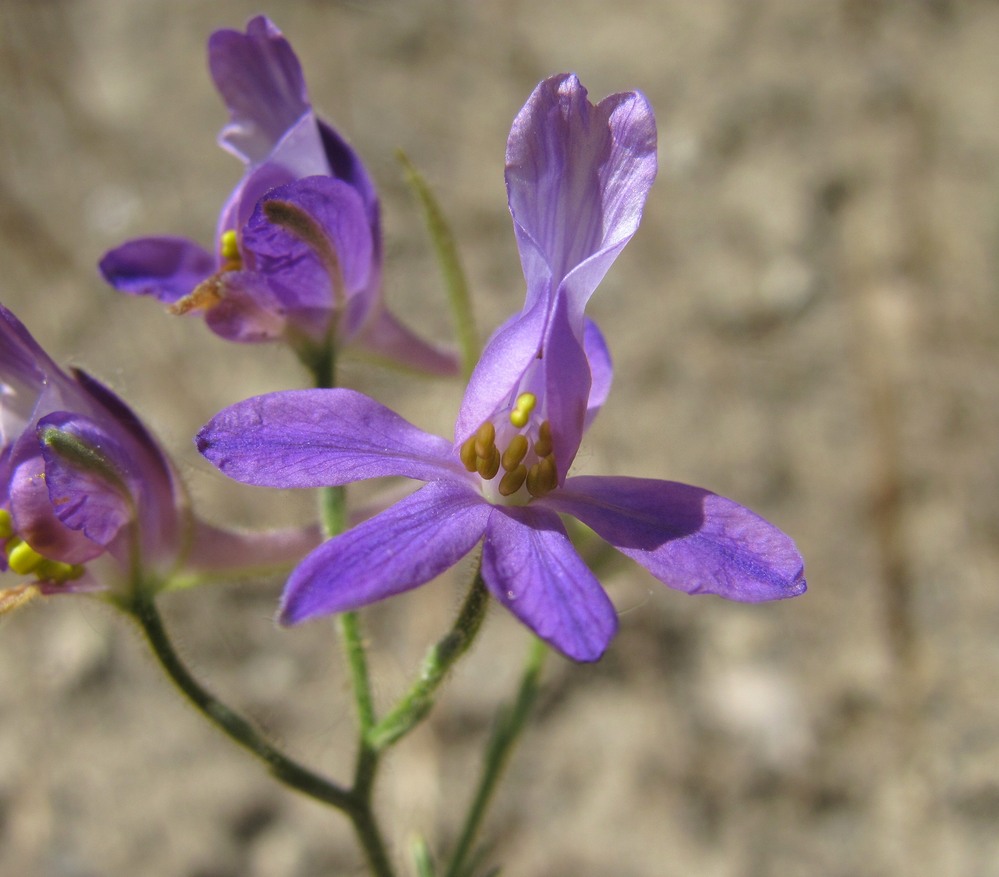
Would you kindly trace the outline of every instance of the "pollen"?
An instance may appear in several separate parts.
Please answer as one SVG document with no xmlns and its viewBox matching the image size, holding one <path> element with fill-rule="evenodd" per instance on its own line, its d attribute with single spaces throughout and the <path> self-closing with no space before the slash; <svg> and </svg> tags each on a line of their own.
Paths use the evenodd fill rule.
<svg viewBox="0 0 999 877">
<path fill-rule="evenodd" d="M 531 414 L 535 409 L 537 402 L 537 398 L 534 393 L 524 392 L 519 395 L 517 399 L 514 407 L 509 416 L 511 424 L 519 429 L 527 425 Z"/>
<path fill-rule="evenodd" d="M 515 470 L 520 466 L 527 454 L 529 447 L 528 439 L 523 434 L 517 434 L 511 440 L 506 450 L 502 455 L 501 460 L 503 468 L 508 472 Z"/>
<path fill-rule="evenodd" d="M 14 534 L 12 516 L 8 510 L 0 508 L 0 548 L 6 556 L 8 568 L 14 573 L 25 576 L 33 575 L 37 581 L 61 584 L 67 581 L 78 578 L 83 575 L 84 569 L 81 565 L 70 564 L 50 559 L 39 553 L 26 542 Z M 6 596 L 0 602 L 6 606 Z"/>
<path fill-rule="evenodd" d="M 506 498 L 518 492 L 524 484 L 528 476 L 528 468 L 522 463 L 521 463 L 511 470 L 506 472 L 500 482 L 498 488 L 499 493 Z"/>
</svg>

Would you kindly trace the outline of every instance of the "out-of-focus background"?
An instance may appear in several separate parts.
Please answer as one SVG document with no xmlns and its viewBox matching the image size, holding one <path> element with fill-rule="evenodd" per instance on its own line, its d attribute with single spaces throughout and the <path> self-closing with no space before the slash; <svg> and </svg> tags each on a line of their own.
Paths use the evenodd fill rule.
<svg viewBox="0 0 999 877">
<path fill-rule="evenodd" d="M 125 395 L 177 457 L 199 509 L 251 526 L 309 521 L 314 498 L 229 485 L 194 454 L 190 437 L 218 408 L 257 392 L 304 385 L 306 377 L 284 350 L 227 345 L 203 327 L 105 289 L 94 268 L 103 251 L 130 236 L 177 232 L 210 244 L 218 208 L 242 170 L 213 140 L 226 116 L 204 68 L 208 33 L 266 11 L 287 34 L 302 60 L 315 104 L 363 154 L 384 195 L 388 300 L 428 335 L 451 331 L 427 238 L 392 153 L 401 146 L 430 179 L 457 232 L 484 334 L 521 304 L 523 284 L 505 201 L 502 161 L 510 121 L 540 78 L 574 69 L 595 98 L 636 87 L 649 96 L 660 124 L 660 170 L 641 228 L 591 302 L 616 358 L 616 387 L 577 459 L 577 471 L 662 477 L 703 485 L 755 508 L 794 536 L 806 558 L 811 591 L 789 603 L 748 606 L 670 592 L 624 561 L 607 578 L 622 630 L 604 660 L 592 668 L 551 660 L 541 704 L 486 827 L 507 874 L 556 876 L 999 875 L 999 291 L 999 6 L 987 0 L 643 0 L 555 2 L 411 0 L 246 3 L 241 0 L 7 0 L 0 8 L 0 295 L 58 361 L 84 367 Z M 344 820 L 279 787 L 176 697 L 128 623 L 92 600 L 51 598 L 0 623 L 0 874 L 48 877 L 306 877 L 360 873 L 360 862 Z M 303 759 L 345 777 L 354 741 L 341 659 L 329 623 L 282 631 L 271 622 L 281 581 L 260 581 L 164 598 L 168 621 L 196 671 Z M 452 839 L 495 703 L 511 695 L 528 636 L 497 610 L 427 723 L 388 760 L 378 794 L 400 863 L 411 835 Z M 366 613 L 381 705 L 405 689 L 425 648 L 447 627 L 471 568 L 467 561 L 450 577 Z M 348 365 L 343 380 L 380 398 L 423 427 L 449 433 L 462 387 Z"/>
</svg>

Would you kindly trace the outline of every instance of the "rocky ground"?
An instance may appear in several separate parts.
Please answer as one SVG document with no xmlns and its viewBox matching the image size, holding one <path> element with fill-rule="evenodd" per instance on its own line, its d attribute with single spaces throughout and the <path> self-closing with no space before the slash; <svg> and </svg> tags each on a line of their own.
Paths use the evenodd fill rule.
<svg viewBox="0 0 999 877">
<path fill-rule="evenodd" d="M 58 360 L 83 366 L 124 394 L 177 456 L 198 505 L 208 515 L 260 526 L 309 520 L 313 498 L 231 486 L 196 457 L 189 438 L 218 408 L 256 392 L 302 385 L 306 377 L 282 350 L 227 346 L 196 321 L 165 317 L 154 303 L 125 300 L 103 287 L 94 267 L 103 250 L 132 235 L 171 231 L 210 241 L 218 207 L 241 172 L 213 142 L 225 115 L 203 68 L 207 33 L 265 11 L 286 31 L 303 61 L 314 101 L 365 156 L 385 198 L 388 299 L 429 335 L 449 331 L 438 279 L 419 216 L 392 155 L 398 146 L 428 175 L 457 231 L 484 332 L 519 305 L 524 289 L 505 202 L 501 161 L 510 122 L 537 81 L 552 72 L 574 69 L 595 97 L 638 87 L 658 112 L 661 170 L 640 230 L 591 303 L 616 358 L 616 387 L 577 460 L 577 471 L 657 476 L 704 485 L 755 508 L 795 536 L 808 564 L 810 593 L 785 604 L 746 606 L 671 592 L 623 561 L 606 580 L 621 615 L 621 632 L 604 660 L 592 668 L 551 660 L 540 706 L 487 826 L 506 874 L 557 877 L 999 875 L 999 796 L 999 285 L 999 6 L 989 0 L 622 0 L 618 1 L 385 0 L 251 4 L 237 0 L 10 0 L 0 11 L 0 295 Z M 127 622 L 93 600 L 52 598 L 5 618 L 0 629 L 0 874 L 48 877 L 303 877 L 362 873 L 349 831 L 339 818 L 279 787 L 175 696 Z M 171 627 L 195 670 L 302 758 L 342 777 L 350 767 L 353 735 L 341 658 L 328 623 L 283 632 L 272 621 L 280 580 L 175 594 L 162 601 Z M 507 615 L 497 611 L 427 723 L 390 758 L 378 791 L 403 874 L 409 837 L 452 838 L 495 704 L 511 694 L 528 637 Z M 426 646 L 447 626 L 469 565 L 451 577 L 366 613 L 380 704 L 402 692 Z M 350 365 L 343 376 L 425 427 L 448 433 L 462 388 Z"/>
</svg>

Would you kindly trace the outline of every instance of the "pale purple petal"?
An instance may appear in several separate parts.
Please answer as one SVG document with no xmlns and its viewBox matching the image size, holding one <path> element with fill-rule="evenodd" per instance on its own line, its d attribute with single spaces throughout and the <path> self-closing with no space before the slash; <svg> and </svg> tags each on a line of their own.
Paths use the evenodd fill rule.
<svg viewBox="0 0 999 877">
<path fill-rule="evenodd" d="M 213 291 L 220 297 L 205 310 L 205 322 L 214 333 L 230 341 L 252 343 L 282 338 L 287 328 L 288 316 L 286 304 L 279 298 L 266 278 L 257 272 L 247 271 L 231 271 L 224 273 L 213 281 Z M 328 324 L 329 316 L 327 312 L 325 318 Z"/>
<path fill-rule="evenodd" d="M 215 526 L 196 519 L 193 523 L 190 544 L 184 558 L 184 569 L 194 574 L 209 573 L 231 575 L 253 573 L 294 564 L 319 545 L 322 540 L 319 525 L 268 531 L 239 531 Z"/>
<path fill-rule="evenodd" d="M 471 478 L 454 456 L 451 442 L 424 432 L 379 403 L 353 390 L 342 389 L 287 391 L 258 396 L 224 409 L 204 427 L 197 437 L 198 448 L 217 468 L 236 480 L 255 485 L 278 487 L 312 487 L 342 485 L 364 479 L 396 475 L 422 480 L 443 478 L 467 481 Z"/>
<path fill-rule="evenodd" d="M 106 548 L 114 541 L 121 529 L 137 516 L 137 506 L 141 490 L 127 453 L 116 438 L 98 424 L 87 418 L 65 412 L 59 412 L 40 419 L 36 432 L 42 441 L 42 455 L 45 462 L 45 480 L 53 510 L 60 521 L 71 529 L 80 531 L 90 540 Z M 49 444 L 48 437 L 50 431 L 71 439 L 77 448 L 86 448 L 86 454 L 66 454 Z"/>
<path fill-rule="evenodd" d="M 356 191 L 346 183 L 329 177 L 311 176 L 272 190 L 259 202 L 243 232 L 241 243 L 248 265 L 265 276 L 290 311 L 313 308 L 327 311 L 345 309 L 349 297 L 367 288 L 373 264 L 373 244 L 363 201 Z"/>
<path fill-rule="evenodd" d="M 469 436 L 504 403 L 518 385 L 524 373 L 541 351 L 547 314 L 545 302 L 539 302 L 532 309 L 511 319 L 494 334 L 487 344 L 469 380 L 455 426 L 455 441 L 458 445 Z"/>
<path fill-rule="evenodd" d="M 691 593 L 713 593 L 732 600 L 753 602 L 797 596 L 806 590 L 802 558 L 790 537 L 753 512 L 734 502 L 703 489 L 674 482 L 618 477 L 581 476 L 567 479 L 563 488 L 540 501 L 559 512 L 575 516 L 621 552 L 637 561 L 667 585 Z"/>
<path fill-rule="evenodd" d="M 588 102 L 585 89 L 572 74 L 554 76 L 540 83 L 514 121 L 508 142 L 506 178 L 510 205 L 530 296 L 545 295 L 545 288 L 562 286 L 571 297 L 574 319 L 581 314 L 584 304 L 624 245 L 637 230 L 645 200 L 656 173 L 656 130 L 652 109 L 642 95 L 635 92 L 608 96 L 595 107 Z"/>
<path fill-rule="evenodd" d="M 130 240 L 105 254 L 99 264 L 100 273 L 110 285 L 121 292 L 137 295 L 149 295 L 165 303 L 173 303 L 192 292 L 194 288 L 216 270 L 216 258 L 198 244 L 181 237 L 160 236 Z"/>
<path fill-rule="evenodd" d="M 257 16 L 248 22 L 245 34 L 234 30 L 219 30 L 212 34 L 208 43 L 208 61 L 211 74 L 230 114 L 230 121 L 219 136 L 220 145 L 250 163 L 263 161 L 288 129 L 304 114 L 311 110 L 301 67 L 293 50 L 278 28 L 264 16 Z"/>
<path fill-rule="evenodd" d="M 459 358 L 453 350 L 444 349 L 423 340 L 395 318 L 389 311 L 381 308 L 356 337 L 357 342 L 375 355 L 410 368 L 430 374 L 443 375 L 455 375 L 459 368 Z"/>
<path fill-rule="evenodd" d="M 82 531 L 71 529 L 58 518 L 46 484 L 45 463 L 40 453 L 20 461 L 12 473 L 8 489 L 8 495 L 16 532 L 30 537 L 29 543 L 33 549 L 47 558 L 71 564 L 83 563 L 97 557 L 105 551 L 104 546 L 88 538 Z"/>
<path fill-rule="evenodd" d="M 612 384 L 613 372 L 612 360 L 605 339 L 595 323 L 587 318 L 584 324 L 584 349 L 590 367 L 591 381 L 584 426 L 584 433 L 596 417 L 607 398 Z"/>
<path fill-rule="evenodd" d="M 617 630 L 617 617 L 613 606 L 600 584 L 575 551 L 557 515 L 541 507 L 494 507 L 488 523 L 482 557 L 482 575 L 491 593 L 520 620 L 540 637 L 570 658 L 579 661 L 596 661 L 601 657 Z"/>
<path fill-rule="evenodd" d="M 381 514 L 330 540 L 310 554 L 294 571 L 285 588 L 280 615 L 281 623 L 294 624 L 317 616 L 352 610 L 421 585 L 451 567 L 470 551 L 481 538 L 490 514 L 490 506 L 467 485 L 450 482 L 432 482 Z"/>
<path fill-rule="evenodd" d="M 545 372 L 545 403 L 547 416 L 550 423 L 557 469 L 560 483 L 564 480 L 581 443 L 587 411 L 591 382 L 590 368 L 583 345 L 573 332 L 569 323 L 568 302 L 563 296 L 556 300 L 547 332 L 544 346 L 543 361 Z"/>
</svg>

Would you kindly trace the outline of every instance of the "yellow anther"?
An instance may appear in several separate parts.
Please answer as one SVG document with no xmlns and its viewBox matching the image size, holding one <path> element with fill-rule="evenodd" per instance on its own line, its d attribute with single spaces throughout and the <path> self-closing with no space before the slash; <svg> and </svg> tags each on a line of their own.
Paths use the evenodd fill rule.
<svg viewBox="0 0 999 877">
<path fill-rule="evenodd" d="M 478 429 L 475 435 L 474 449 L 478 457 L 488 459 L 492 454 L 495 449 L 495 427 L 492 422 L 486 420 Z"/>
<path fill-rule="evenodd" d="M 515 494 L 523 485 L 528 476 L 528 469 L 522 462 L 509 472 L 508 470 L 500 481 L 498 488 L 499 494 L 505 497 Z"/>
<path fill-rule="evenodd" d="M 528 423 L 531 414 L 535 408 L 537 403 L 537 398 L 534 393 L 524 392 L 519 395 L 517 399 L 514 407 L 509 416 L 510 421 L 515 427 L 520 428 L 524 427 Z"/>
<path fill-rule="evenodd" d="M 15 539 L 9 548 L 8 555 L 9 568 L 14 572 L 21 575 L 28 575 L 35 571 L 43 562 L 45 558 L 20 539 Z"/>
<path fill-rule="evenodd" d="M 465 441 L 461 447 L 459 454 L 461 461 L 468 472 L 476 472 L 477 455 L 475 445 L 475 435 Z"/>
<path fill-rule="evenodd" d="M 495 477 L 499 470 L 500 464 L 500 454 L 497 448 L 493 445 L 489 456 L 480 456 L 477 462 L 477 471 L 484 480 L 488 481 Z"/>
<path fill-rule="evenodd" d="M 221 260 L 225 263 L 241 263 L 241 257 L 238 244 L 237 232 L 234 229 L 223 232 L 220 238 L 220 254 Z"/>
<path fill-rule="evenodd" d="M 75 565 L 43 558 L 42 563 L 36 569 L 36 576 L 41 581 L 61 583 L 81 577 L 85 571 L 82 565 Z"/>
<path fill-rule="evenodd" d="M 550 423 L 546 420 L 541 425 L 539 431 L 539 436 L 534 445 L 534 450 L 537 455 L 542 458 L 549 456 L 553 450 L 553 446 Z"/>
<path fill-rule="evenodd" d="M 526 479 L 528 492 L 535 497 L 541 497 L 551 492 L 557 485 L 557 473 L 554 456 L 548 455 L 532 466 L 529 471 Z"/>
<path fill-rule="evenodd" d="M 502 456 L 501 460 L 503 468 L 508 472 L 517 468 L 522 462 L 527 454 L 529 443 L 526 436 L 517 433 L 513 438 Z"/>
<path fill-rule="evenodd" d="M 13 520 L 9 511 L 5 509 L 0 509 L 0 541 L 5 541 L 13 536 Z"/>
</svg>

